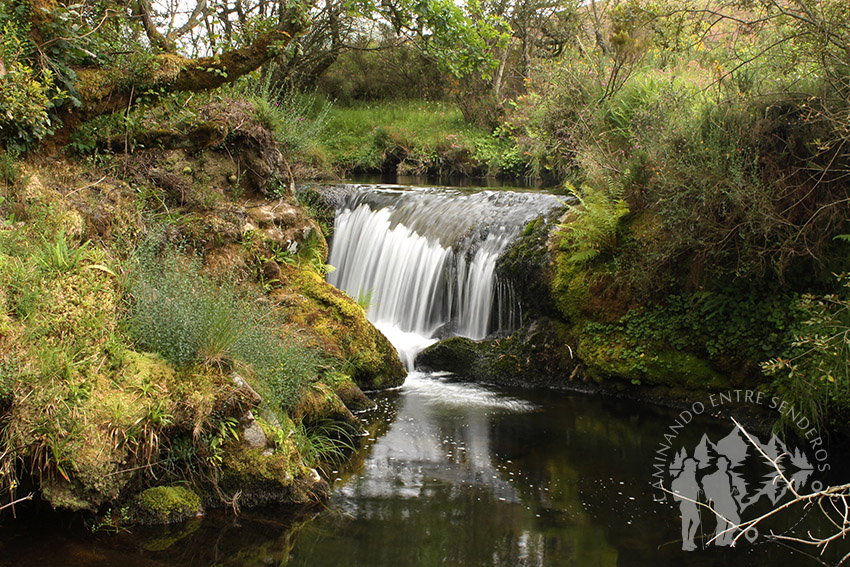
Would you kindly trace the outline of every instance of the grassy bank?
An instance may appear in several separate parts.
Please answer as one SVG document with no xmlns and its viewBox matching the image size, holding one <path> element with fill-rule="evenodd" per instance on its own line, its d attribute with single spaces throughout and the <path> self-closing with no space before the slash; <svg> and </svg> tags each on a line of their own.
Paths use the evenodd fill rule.
<svg viewBox="0 0 850 567">
<path fill-rule="evenodd" d="M 343 172 L 369 173 L 374 172 L 388 172 L 406 175 L 421 175 L 518 176 L 523 173 L 524 164 L 512 140 L 466 122 L 457 106 L 449 102 L 405 100 L 354 103 L 348 106 L 334 105 L 329 114 L 327 124 L 323 130 L 321 146 L 330 163 Z"/>
<path fill-rule="evenodd" d="M 174 521 L 207 506 L 316 501 L 326 496 L 327 484 L 310 470 L 342 457 L 361 426 L 351 413 L 370 404 L 357 385 L 373 389 L 397 384 L 405 373 L 391 345 L 369 324 L 357 303 L 324 282 L 327 246 L 318 227 L 285 189 L 286 164 L 274 161 L 279 145 L 261 110 L 242 101 L 224 105 L 208 100 L 176 117 L 179 127 L 164 122 L 138 130 L 163 135 L 158 146 L 120 154 L 96 151 L 80 159 L 16 159 L 5 153 L 0 190 L 0 489 L 7 502 L 31 492 L 54 507 L 98 514 L 125 506 L 137 521 Z M 222 140 L 213 147 L 197 136 L 214 119 Z M 175 513 L 158 509 L 170 501 Z M 185 488 L 197 496 L 179 498 Z"/>
</svg>

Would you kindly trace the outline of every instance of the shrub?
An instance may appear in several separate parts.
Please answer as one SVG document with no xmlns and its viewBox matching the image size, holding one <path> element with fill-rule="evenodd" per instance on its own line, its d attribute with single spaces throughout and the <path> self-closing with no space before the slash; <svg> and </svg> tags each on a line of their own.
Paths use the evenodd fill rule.
<svg viewBox="0 0 850 567">
<path fill-rule="evenodd" d="M 46 136 L 54 132 L 57 125 L 51 114 L 53 107 L 61 98 L 61 94 L 56 88 L 52 72 L 46 69 L 40 72 L 32 68 L 21 58 L 25 46 L 13 24 L 6 23 L 0 36 L 0 60 L 11 61 L 5 74 L 0 78 L 0 139 L 8 148 L 27 149 Z"/>
<path fill-rule="evenodd" d="M 782 394 L 799 403 L 806 415 L 816 423 L 827 420 L 833 424 L 846 424 L 850 408 L 850 295 L 850 276 L 844 274 L 838 277 L 843 289 L 840 293 L 818 296 L 806 293 L 798 300 L 798 307 L 802 312 L 805 320 L 794 336 L 789 349 L 785 356 L 773 358 L 761 365 L 765 373 L 774 377 L 774 387 Z"/>
</svg>

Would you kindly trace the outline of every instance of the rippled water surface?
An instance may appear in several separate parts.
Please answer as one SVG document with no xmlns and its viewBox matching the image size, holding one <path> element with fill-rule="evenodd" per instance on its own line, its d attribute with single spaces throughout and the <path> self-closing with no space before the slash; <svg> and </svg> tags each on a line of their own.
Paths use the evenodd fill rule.
<svg viewBox="0 0 850 567">
<path fill-rule="evenodd" d="M 737 550 L 711 548 L 683 553 L 678 508 L 653 502 L 651 483 L 652 458 L 675 413 L 612 400 L 564 393 L 505 391 L 456 382 L 447 376 L 412 374 L 403 388 L 379 395 L 379 408 L 368 415 L 369 435 L 349 471 L 335 471 L 333 498 L 326 508 L 296 518 L 275 509 L 245 511 L 238 518 L 219 512 L 175 529 L 136 529 L 130 534 L 89 534 L 71 527 L 32 530 L 32 526 L 12 527 L 0 537 L 0 566 L 41 565 L 104 566 L 284 565 L 317 567 L 480 566 L 528 566 L 791 565 L 818 565 L 815 561 L 762 538 Z M 694 446 L 703 433 L 716 438 L 730 431 L 724 422 L 694 422 L 679 440 Z M 714 529 L 714 518 L 704 514 L 697 540 L 702 544 Z"/>
</svg>

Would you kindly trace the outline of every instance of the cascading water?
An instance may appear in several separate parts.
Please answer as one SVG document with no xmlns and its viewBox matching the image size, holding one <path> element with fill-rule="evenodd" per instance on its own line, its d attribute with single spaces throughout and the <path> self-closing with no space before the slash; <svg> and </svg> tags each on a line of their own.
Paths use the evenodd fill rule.
<svg viewBox="0 0 850 567">
<path fill-rule="evenodd" d="M 337 211 L 329 263 L 337 268 L 327 280 L 353 297 L 370 297 L 368 317 L 396 347 L 408 369 L 412 369 L 414 356 L 441 336 L 457 335 L 479 340 L 494 332 L 514 330 L 521 320 L 520 307 L 510 286 L 496 277 L 496 261 L 526 224 L 541 215 L 550 214 L 563 205 L 556 197 L 542 193 L 505 191 L 467 191 L 431 188 L 403 188 L 395 186 L 352 186 Z"/>
</svg>

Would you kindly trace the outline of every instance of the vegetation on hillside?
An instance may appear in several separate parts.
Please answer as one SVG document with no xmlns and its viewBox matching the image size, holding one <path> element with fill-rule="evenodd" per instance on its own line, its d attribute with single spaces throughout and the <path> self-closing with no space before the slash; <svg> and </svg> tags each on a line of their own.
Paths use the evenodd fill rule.
<svg viewBox="0 0 850 567">
<path fill-rule="evenodd" d="M 113 117 L 75 133 L 73 151 L 85 159 L 54 162 L 32 152 L 25 160 L 3 154 L 0 193 L 0 490 L 8 503 L 34 490 L 53 507 L 102 513 L 126 505 L 135 521 L 178 521 L 186 511 L 212 505 L 240 506 L 270 502 L 307 502 L 323 498 L 328 486 L 310 470 L 336 461 L 352 447 L 361 423 L 350 413 L 370 404 L 357 385 L 371 389 L 396 385 L 405 372 L 390 344 L 366 320 L 362 307 L 323 281 L 327 247 L 319 228 L 296 203 L 284 179 L 292 173 L 280 155 L 297 136 L 282 136 L 273 101 L 217 98 L 204 97 L 166 118 L 173 101 L 149 110 L 137 132 L 159 137 L 159 148 L 136 146 L 120 155 L 110 151 L 110 140 L 122 123 Z M 168 501 L 145 496 L 151 490 L 192 491 L 192 506 L 175 499 L 175 512 L 145 509 L 146 503 Z"/>
</svg>

